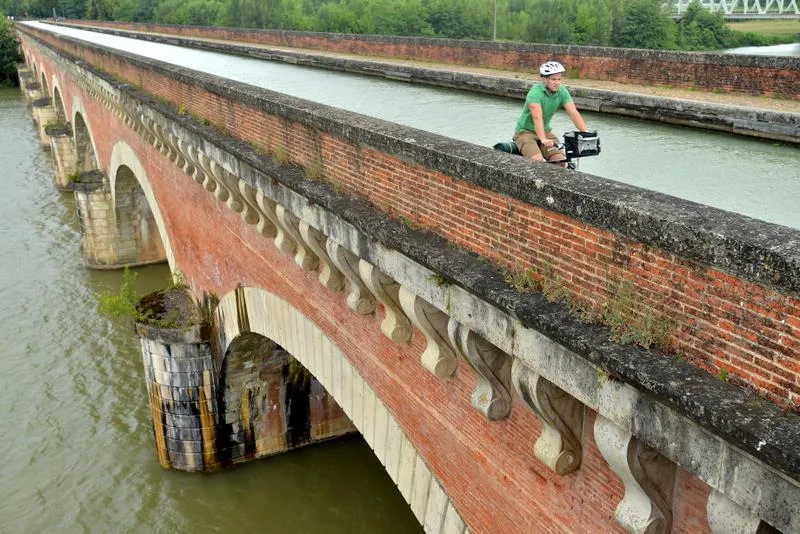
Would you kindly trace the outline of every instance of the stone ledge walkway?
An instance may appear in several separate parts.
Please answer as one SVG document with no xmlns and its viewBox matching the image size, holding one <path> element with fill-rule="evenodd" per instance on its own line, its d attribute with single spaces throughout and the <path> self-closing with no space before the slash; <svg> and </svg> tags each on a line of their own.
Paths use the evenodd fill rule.
<svg viewBox="0 0 800 534">
<path fill-rule="evenodd" d="M 800 101 L 735 93 L 716 93 L 707 91 L 668 87 L 621 83 L 609 81 L 585 79 L 567 79 L 567 87 L 581 87 L 606 90 L 619 93 L 631 93 L 741 107 L 761 109 L 787 113 L 800 113 Z M 229 44 L 236 44 L 261 49 L 300 53 L 325 57 L 334 57 L 352 59 L 383 64 L 413 66 L 444 71 L 466 72 L 495 77 L 538 81 L 538 74 L 527 72 L 484 68 L 393 58 L 326 51 L 317 49 L 309 49 L 259 44 L 250 42 L 182 36 L 164 33 L 118 30 L 122 33 L 144 34 L 162 37 L 175 37 L 193 40 Z"/>
</svg>

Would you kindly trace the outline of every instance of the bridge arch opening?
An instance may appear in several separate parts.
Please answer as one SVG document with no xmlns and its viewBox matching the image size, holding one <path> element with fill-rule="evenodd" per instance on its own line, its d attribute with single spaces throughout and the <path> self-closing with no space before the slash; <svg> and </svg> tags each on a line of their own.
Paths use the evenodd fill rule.
<svg viewBox="0 0 800 534">
<path fill-rule="evenodd" d="M 330 396 L 331 405 L 337 405 L 363 437 L 394 482 L 420 523 L 429 531 L 464 531 L 464 522 L 437 477 L 389 409 L 383 403 L 380 397 L 361 376 L 358 370 L 324 332 L 308 317 L 278 296 L 261 288 L 241 287 L 221 298 L 214 314 L 215 330 L 218 337 L 214 341 L 227 362 L 221 362 L 220 368 L 227 366 L 222 384 L 231 405 L 239 401 L 241 406 L 250 407 L 242 401 L 246 396 L 236 394 L 234 383 L 242 385 L 250 402 L 248 379 L 243 377 L 233 380 L 233 369 L 244 368 L 243 362 L 252 361 L 259 356 L 244 357 L 238 364 L 230 349 L 239 350 L 238 343 L 253 344 L 266 339 L 275 352 L 284 351 L 309 372 L 320 388 Z M 302 420 L 303 406 L 296 405 L 298 420 Z M 315 389 L 311 385 L 310 398 L 314 398 Z M 251 364 L 250 373 L 254 372 Z"/>
<path fill-rule="evenodd" d="M 53 86 L 53 104 L 55 108 L 58 123 L 67 123 L 67 117 L 63 101 L 58 85 L 54 83 Z"/>
<path fill-rule="evenodd" d="M 80 112 L 75 112 L 73 123 L 74 140 L 77 159 L 76 160 L 76 166 L 77 172 L 88 172 L 99 168 L 91 136 L 88 128 L 83 116 Z"/>
<path fill-rule="evenodd" d="M 41 78 L 42 93 L 45 97 L 50 96 L 50 91 L 49 93 L 48 85 L 45 72 L 42 69 Z"/>
<path fill-rule="evenodd" d="M 144 168 L 134 150 L 125 141 L 118 141 L 114 146 L 111 153 L 108 176 L 108 182 L 114 214 L 115 226 L 118 231 L 122 228 L 126 228 L 127 235 L 141 238 L 148 237 L 148 243 L 140 242 L 143 248 L 153 253 L 147 260 L 134 262 L 138 264 L 160 262 L 166 259 L 174 273 L 176 268 L 167 230 L 160 208 Z M 136 224 L 138 228 L 126 226 Z"/>
<path fill-rule="evenodd" d="M 225 466 L 268 456 L 305 445 L 353 433 L 355 429 L 339 407 L 309 371 L 276 342 L 257 333 L 243 332 L 231 342 L 224 356 L 221 368 L 218 395 L 218 413 L 223 414 L 226 421 L 235 421 L 239 424 L 224 425 L 216 437 L 219 464 Z"/>
<path fill-rule="evenodd" d="M 122 263 L 131 264 L 145 264 L 165 261 L 166 255 L 159 228 L 147 197 L 132 169 L 125 165 L 118 166 L 112 181 L 114 188 L 112 195 L 114 206 L 115 223 L 122 256 L 131 260 Z"/>
</svg>

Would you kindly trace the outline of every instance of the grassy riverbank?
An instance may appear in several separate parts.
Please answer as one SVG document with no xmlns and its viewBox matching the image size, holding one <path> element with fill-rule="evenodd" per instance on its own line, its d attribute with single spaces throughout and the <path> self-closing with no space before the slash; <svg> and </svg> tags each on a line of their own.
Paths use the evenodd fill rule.
<svg viewBox="0 0 800 534">
<path fill-rule="evenodd" d="M 765 44 L 786 44 L 794 42 L 800 42 L 800 20 L 778 19 L 773 20 L 752 20 L 728 22 L 726 26 L 737 33 L 750 34 L 754 34 L 765 39 Z"/>
</svg>

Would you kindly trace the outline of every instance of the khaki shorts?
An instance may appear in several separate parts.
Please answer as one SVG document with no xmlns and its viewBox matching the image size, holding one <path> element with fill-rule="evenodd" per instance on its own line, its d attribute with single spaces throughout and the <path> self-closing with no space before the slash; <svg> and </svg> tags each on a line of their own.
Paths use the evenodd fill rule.
<svg viewBox="0 0 800 534">
<path fill-rule="evenodd" d="M 555 154 L 562 153 L 561 150 L 553 146 L 544 148 L 540 145 L 538 138 L 534 132 L 522 130 L 514 135 L 513 140 L 517 145 L 522 155 L 527 158 L 530 158 L 537 154 L 542 154 L 546 160 Z M 556 143 L 560 143 L 558 137 L 551 131 L 546 133 L 547 138 L 554 140 Z"/>
</svg>

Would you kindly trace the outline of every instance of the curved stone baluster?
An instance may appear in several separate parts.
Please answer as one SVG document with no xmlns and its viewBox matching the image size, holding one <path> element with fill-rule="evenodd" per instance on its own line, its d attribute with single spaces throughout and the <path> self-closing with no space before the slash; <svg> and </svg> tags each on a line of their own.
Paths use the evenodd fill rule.
<svg viewBox="0 0 800 534">
<path fill-rule="evenodd" d="M 192 161 L 191 154 L 191 147 L 184 141 L 180 138 L 178 138 L 177 143 L 179 149 L 184 159 L 184 164 L 183 169 L 184 173 L 185 173 L 193 178 L 196 171 L 196 168 Z"/>
<path fill-rule="evenodd" d="M 324 287 L 337 291 L 341 290 L 344 286 L 344 282 L 343 275 L 333 263 L 326 250 L 325 244 L 327 237 L 321 232 L 304 221 L 301 220 L 299 226 L 299 232 L 304 241 L 319 259 L 322 267 L 321 267 L 318 279 Z"/>
<path fill-rule="evenodd" d="M 598 413 L 594 428 L 595 438 L 598 448 L 611 468 L 623 481 L 625 488 L 624 498 L 618 505 L 615 512 L 616 519 L 627 531 L 637 534 L 666 534 L 671 530 L 672 520 L 672 499 L 676 473 L 675 464 L 670 461 L 655 450 L 642 443 L 630 433 Z"/>
<path fill-rule="evenodd" d="M 146 142 L 151 145 L 155 145 L 155 134 L 152 128 L 153 121 L 142 113 L 141 118 L 142 126 L 144 130 L 143 134 L 142 134 Z"/>
<path fill-rule="evenodd" d="M 178 137 L 171 132 L 167 131 L 165 134 L 165 142 L 168 147 L 169 151 L 168 157 L 172 163 L 181 168 L 184 166 L 183 156 L 177 145 Z"/>
<path fill-rule="evenodd" d="M 581 440 L 585 410 L 583 404 L 526 366 L 518 359 L 514 359 L 512 367 L 512 379 L 515 388 L 535 414 L 543 422 L 543 431 L 534 446 L 534 454 L 547 466 L 560 475 L 571 473 L 580 467 L 582 460 L 582 444 Z"/>
<path fill-rule="evenodd" d="M 280 228 L 294 240 L 296 246 L 295 263 L 305 270 L 313 270 L 317 268 L 319 261 L 315 254 L 308 249 L 299 232 L 299 219 L 282 205 L 276 204 L 276 213 Z M 280 239 L 280 234 L 277 239 Z"/>
<path fill-rule="evenodd" d="M 275 234 L 274 227 L 260 212 L 255 196 L 255 189 L 246 182 L 239 178 L 237 181 L 237 186 L 243 201 L 243 208 L 241 215 L 244 221 L 248 224 L 256 224 L 260 234 L 265 237 L 274 237 Z M 272 233 L 267 232 L 268 236 L 264 234 L 263 230 L 267 225 L 271 227 Z"/>
<path fill-rule="evenodd" d="M 447 333 L 447 328 L 450 317 L 401 285 L 399 289 L 399 302 L 404 312 L 424 335 L 427 342 L 426 348 L 421 356 L 422 365 L 436 376 L 443 379 L 452 376 L 457 366 L 457 358 L 450 346 Z"/>
<path fill-rule="evenodd" d="M 780 534 L 778 530 L 768 524 L 730 499 L 722 493 L 712 490 L 707 500 L 707 513 L 709 526 L 712 534 Z"/>
<path fill-rule="evenodd" d="M 154 122 L 153 126 L 157 139 L 157 145 L 154 147 L 163 155 L 168 155 L 168 149 L 165 145 L 164 141 L 165 137 L 163 129 L 160 124 Z"/>
<path fill-rule="evenodd" d="M 218 200 L 225 202 L 227 198 L 226 192 L 218 192 L 219 187 L 218 182 L 211 168 L 211 159 L 203 152 L 198 150 L 198 161 L 203 170 L 205 175 L 205 179 L 202 184 L 206 191 L 213 193 Z"/>
<path fill-rule="evenodd" d="M 384 306 L 386 315 L 381 324 L 381 330 L 384 335 L 393 341 L 399 343 L 409 342 L 412 332 L 409 320 L 402 311 L 399 300 L 399 294 L 400 284 L 387 275 L 386 275 L 364 260 L 359 259 L 359 274 L 366 285 L 375 296 Z"/>
<path fill-rule="evenodd" d="M 245 204 L 241 196 L 238 186 L 238 178 L 219 165 L 219 164 L 212 160 L 211 164 L 211 168 L 214 173 L 219 185 L 218 191 L 225 190 L 227 193 L 227 200 L 225 201 L 228 208 L 237 213 L 241 213 L 245 208 Z M 220 195 L 218 192 L 217 199 Z"/>
<path fill-rule="evenodd" d="M 326 248 L 329 257 L 333 263 L 347 279 L 350 285 L 350 293 L 347 299 L 348 306 L 359 315 L 366 315 L 374 312 L 376 305 L 374 297 L 365 285 L 360 276 L 358 270 L 358 257 L 351 253 L 333 240 L 328 239 L 326 243 Z"/>
<path fill-rule="evenodd" d="M 285 234 L 278 221 L 276 211 L 276 203 L 272 200 L 264 195 L 260 190 L 255 190 L 255 196 L 260 213 L 265 217 L 265 224 L 263 228 L 259 228 L 260 234 L 266 237 L 274 237 L 266 234 L 271 230 L 270 226 L 274 228 L 275 246 L 284 253 L 293 253 L 295 249 L 295 245 L 291 238 Z"/>
<path fill-rule="evenodd" d="M 507 416 L 511 409 L 511 357 L 476 333 L 465 327 L 452 318 L 447 325 L 447 330 L 449 341 L 458 354 L 462 356 L 478 374 L 478 380 L 471 400 L 473 407 L 486 416 L 489 420 L 498 420 Z"/>
<path fill-rule="evenodd" d="M 195 182 L 201 185 L 206 182 L 206 178 L 205 173 L 199 161 L 199 153 L 194 145 L 187 145 L 187 149 L 186 152 L 194 172 L 190 174 Z"/>
</svg>

